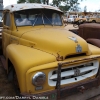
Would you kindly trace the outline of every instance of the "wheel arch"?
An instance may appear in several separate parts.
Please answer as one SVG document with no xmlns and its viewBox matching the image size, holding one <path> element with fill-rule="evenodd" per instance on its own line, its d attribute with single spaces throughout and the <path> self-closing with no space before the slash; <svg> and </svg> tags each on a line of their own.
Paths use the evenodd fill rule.
<svg viewBox="0 0 100 100">
<path fill-rule="evenodd" d="M 92 22 L 96 23 L 96 20 L 92 20 Z"/>
<path fill-rule="evenodd" d="M 7 69 L 7 73 L 11 67 L 11 65 L 13 65 L 9 58 L 7 60 L 7 66 L 8 64 Z"/>
<path fill-rule="evenodd" d="M 8 62 L 7 66 L 8 64 L 7 68 L 7 72 L 8 80 L 11 81 L 12 81 L 14 77 L 13 76 L 16 72 L 14 67 L 12 63 L 9 58 L 8 59 L 7 64 Z"/>
</svg>

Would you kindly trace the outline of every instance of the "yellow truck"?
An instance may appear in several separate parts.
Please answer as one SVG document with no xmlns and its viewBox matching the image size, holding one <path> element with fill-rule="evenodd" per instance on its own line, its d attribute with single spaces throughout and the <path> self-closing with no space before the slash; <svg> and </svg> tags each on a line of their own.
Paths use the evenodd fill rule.
<svg viewBox="0 0 100 100">
<path fill-rule="evenodd" d="M 77 19 L 76 17 L 74 21 L 80 21 L 78 20 L 86 22 L 87 20 L 86 16 L 79 16 Z"/>
<path fill-rule="evenodd" d="M 100 23 L 100 15 L 96 15 L 94 16 L 89 18 L 88 21 L 94 23 Z"/>
<path fill-rule="evenodd" d="M 100 85 L 100 71 L 99 67 L 100 61 L 100 48 L 97 47 L 87 43 L 86 41 L 77 35 L 67 30 L 63 22 L 62 15 L 63 17 L 63 12 L 57 8 L 47 5 L 30 3 L 27 3 L 23 4 L 18 4 L 10 5 L 4 8 L 3 15 L 3 24 L 2 41 L 2 45 L 3 55 L 1 58 L 4 64 L 4 66 L 7 71 L 8 79 L 15 85 L 17 92 L 18 93 L 27 98 L 36 98 L 44 100 L 44 99 L 53 100 L 60 100 L 65 97 L 73 94 L 78 92 L 82 92 L 83 94 L 83 91 Z"/>
</svg>

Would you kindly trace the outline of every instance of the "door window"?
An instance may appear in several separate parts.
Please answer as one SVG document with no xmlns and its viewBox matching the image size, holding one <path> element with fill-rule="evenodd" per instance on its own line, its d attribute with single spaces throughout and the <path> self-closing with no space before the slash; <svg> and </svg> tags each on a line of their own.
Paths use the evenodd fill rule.
<svg viewBox="0 0 100 100">
<path fill-rule="evenodd" d="M 10 15 L 7 11 L 4 16 L 4 25 L 9 26 L 10 26 Z"/>
</svg>

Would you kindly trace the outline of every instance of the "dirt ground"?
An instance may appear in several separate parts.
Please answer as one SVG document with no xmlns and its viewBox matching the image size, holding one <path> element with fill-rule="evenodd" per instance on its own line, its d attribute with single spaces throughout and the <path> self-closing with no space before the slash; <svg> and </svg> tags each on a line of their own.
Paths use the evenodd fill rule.
<svg viewBox="0 0 100 100">
<path fill-rule="evenodd" d="M 7 80 L 7 76 L 6 72 L 3 67 L 1 61 L 0 62 L 0 97 L 5 96 L 12 96 L 16 95 L 13 87 L 12 83 L 11 83 Z M 6 100 L 5 98 L 4 100 Z"/>
<path fill-rule="evenodd" d="M 16 95 L 15 92 L 14 88 L 12 84 L 13 83 L 11 83 L 7 80 L 7 76 L 6 72 L 3 67 L 1 63 L 1 60 L 0 63 L 0 100 L 2 96 L 15 96 Z M 72 29 L 77 29 L 75 28 L 70 24 L 69 23 L 66 27 L 66 29 L 69 29 L 67 30 Z M 88 100 L 100 100 L 100 95 L 99 95 L 95 97 Z M 4 100 L 8 100 L 8 99 L 2 99 Z M 81 100 L 81 99 L 82 98 L 78 99 Z M 9 100 L 12 100 L 10 98 Z M 72 99 L 74 100 L 74 98 Z M 67 99 L 66 98 L 66 100 L 67 100 Z"/>
<path fill-rule="evenodd" d="M 66 27 L 67 30 L 73 29 L 77 29 L 79 28 L 74 28 L 73 25 L 69 23 Z"/>
</svg>

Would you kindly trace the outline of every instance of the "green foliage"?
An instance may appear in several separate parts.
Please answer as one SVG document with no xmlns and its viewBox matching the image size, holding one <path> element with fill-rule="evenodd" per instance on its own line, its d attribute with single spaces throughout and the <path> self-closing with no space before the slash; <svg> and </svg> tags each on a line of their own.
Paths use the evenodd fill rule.
<svg viewBox="0 0 100 100">
<path fill-rule="evenodd" d="M 70 8 L 70 6 L 66 5 L 64 6 L 59 6 L 59 8 L 63 11 L 68 11 Z"/>
<path fill-rule="evenodd" d="M 22 3 L 26 2 L 26 0 L 18 0 L 17 3 Z"/>
<path fill-rule="evenodd" d="M 32 3 L 42 3 L 41 0 L 18 0 L 17 4 L 18 3 L 23 3 L 27 2 Z"/>
<path fill-rule="evenodd" d="M 74 11 L 78 11 L 79 8 L 78 8 L 78 5 L 79 5 L 78 0 L 54 0 L 52 1 L 53 2 L 53 6 L 56 6 L 59 7 L 62 11 L 68 11 L 70 9 Z M 61 4 L 63 4 L 61 5 Z M 63 6 L 62 6 L 63 5 Z"/>
</svg>

